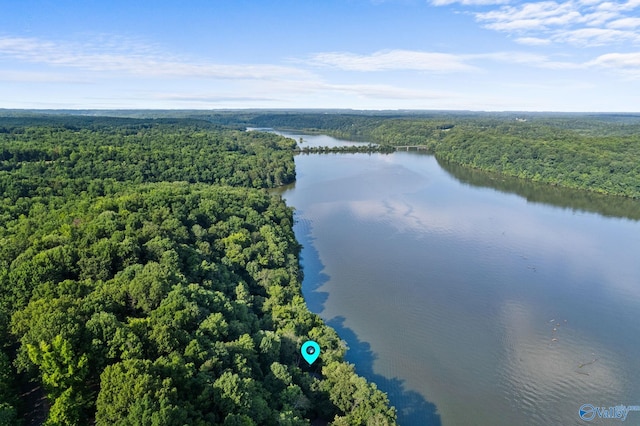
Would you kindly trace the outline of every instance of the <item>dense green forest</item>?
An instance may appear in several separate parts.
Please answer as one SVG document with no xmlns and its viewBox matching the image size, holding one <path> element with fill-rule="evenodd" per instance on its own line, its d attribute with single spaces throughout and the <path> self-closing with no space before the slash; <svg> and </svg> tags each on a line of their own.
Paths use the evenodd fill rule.
<svg viewBox="0 0 640 426">
<path fill-rule="evenodd" d="M 356 374 L 352 365 L 342 361 L 346 348 L 335 332 L 307 309 L 301 291 L 300 248 L 292 231 L 293 211 L 266 189 L 294 180 L 293 150 L 295 142 L 273 134 L 232 130 L 199 120 L 160 119 L 146 120 L 70 117 L 20 117 L 0 118 L 0 343 L 0 424 L 96 425 L 302 425 L 318 419 L 337 425 L 394 425 L 396 415 L 385 394 Z M 302 360 L 299 346 L 311 338 L 323 348 L 319 359 L 311 367 Z"/>
<path fill-rule="evenodd" d="M 468 121 L 452 124 L 450 128 L 442 128 L 443 124 L 415 121 L 408 123 L 401 121 L 392 121 L 379 126 L 373 133 L 376 140 L 394 144 L 403 141 L 422 142 L 439 159 L 478 169 L 555 185 L 635 198 L 640 198 L 640 133 L 625 135 L 588 135 L 577 130 L 561 128 L 560 126 L 532 121 L 522 122 L 513 120 L 506 122 L 486 122 Z"/>
<path fill-rule="evenodd" d="M 49 119 L 33 120 L 30 126 L 19 125 L 25 120 L 0 119 L 0 191 L 14 198 L 37 195 L 58 194 L 65 191 L 72 193 L 88 189 L 91 193 L 100 193 L 103 186 L 114 181 L 126 181 L 134 183 L 171 181 L 202 182 L 214 184 L 267 188 L 291 182 L 295 179 L 295 167 L 290 153 L 296 142 L 265 133 L 227 130 L 223 132 L 206 122 L 146 121 L 115 119 L 111 122 L 104 119 L 87 118 L 84 127 L 79 127 L 82 123 L 80 117 L 71 117 L 68 123 L 62 123 L 60 118 Z"/>
<path fill-rule="evenodd" d="M 423 145 L 440 160 L 472 168 L 498 173 L 553 185 L 633 198 L 640 198 L 640 116 L 631 114 L 569 114 L 531 113 L 520 115 L 513 113 L 430 112 L 398 113 L 323 113 L 267 112 L 250 114 L 246 112 L 235 115 L 237 123 L 253 126 L 303 130 L 312 133 L 323 133 L 349 140 L 374 142 L 383 146 Z M 214 122 L 232 122 L 233 113 L 229 112 L 204 116 Z"/>
</svg>

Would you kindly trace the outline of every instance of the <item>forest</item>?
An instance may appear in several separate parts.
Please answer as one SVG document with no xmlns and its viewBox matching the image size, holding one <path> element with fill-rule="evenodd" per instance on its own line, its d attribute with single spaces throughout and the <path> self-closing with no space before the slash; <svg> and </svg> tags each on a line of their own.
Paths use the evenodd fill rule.
<svg viewBox="0 0 640 426">
<path fill-rule="evenodd" d="M 302 425 L 317 421 L 340 425 L 395 425 L 396 414 L 384 393 L 355 373 L 354 366 L 343 361 L 346 348 L 334 330 L 307 309 L 301 290 L 300 248 L 292 231 L 293 213 L 280 197 L 269 193 L 268 189 L 294 181 L 293 141 L 270 133 L 248 132 L 193 118 L 134 119 L 59 115 L 25 115 L 0 118 L 0 406 L 0 425 Z M 320 343 L 321 356 L 311 367 L 301 358 L 300 346 L 310 338 Z"/>
<path fill-rule="evenodd" d="M 423 142 L 438 159 L 481 170 L 495 172 L 532 181 L 608 194 L 640 199 L 640 133 L 630 132 L 622 135 L 600 134 L 593 135 L 570 128 L 564 128 L 554 123 L 549 124 L 534 121 L 520 122 L 514 120 L 507 122 L 462 122 L 446 130 L 416 122 L 408 127 L 404 123 L 394 122 L 376 129 L 377 138 L 394 141 L 407 134 L 416 141 L 424 134 Z"/>
<path fill-rule="evenodd" d="M 292 129 L 313 133 L 322 133 L 347 140 L 372 142 L 380 146 L 379 150 L 400 145 L 422 145 L 439 160 L 471 168 L 498 173 L 545 184 L 637 199 L 640 198 L 640 116 L 632 114 L 540 113 L 486 113 L 433 111 L 429 112 L 322 112 L 281 112 L 200 114 L 203 118 L 216 122 L 232 123 L 234 116 L 238 125 Z"/>
</svg>

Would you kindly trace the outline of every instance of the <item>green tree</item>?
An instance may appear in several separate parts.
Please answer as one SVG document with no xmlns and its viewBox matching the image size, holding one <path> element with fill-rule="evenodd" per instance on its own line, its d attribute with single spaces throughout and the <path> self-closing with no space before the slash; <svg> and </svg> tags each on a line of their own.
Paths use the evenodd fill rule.
<svg viewBox="0 0 640 426">
<path fill-rule="evenodd" d="M 60 335 L 56 335 L 51 343 L 41 341 L 39 345 L 35 345 L 27 344 L 28 354 L 31 362 L 39 368 L 44 386 L 55 399 L 72 386 L 78 386 L 83 384 L 88 372 L 88 358 L 86 354 L 79 355 L 74 352 L 70 341 L 64 338 Z"/>
<path fill-rule="evenodd" d="M 75 391 L 72 386 L 61 393 L 53 402 L 50 408 L 47 419 L 44 424 L 44 426 L 74 426 L 80 424 L 84 420 L 85 414 L 84 410 L 87 403 L 82 398 L 80 394 Z"/>
<path fill-rule="evenodd" d="M 98 395 L 96 407 L 96 425 L 173 425 L 188 423 L 188 410 L 179 406 L 176 390 L 171 379 L 160 376 L 149 360 L 126 360 L 122 362 L 107 366 L 101 376 L 100 391 Z"/>
</svg>

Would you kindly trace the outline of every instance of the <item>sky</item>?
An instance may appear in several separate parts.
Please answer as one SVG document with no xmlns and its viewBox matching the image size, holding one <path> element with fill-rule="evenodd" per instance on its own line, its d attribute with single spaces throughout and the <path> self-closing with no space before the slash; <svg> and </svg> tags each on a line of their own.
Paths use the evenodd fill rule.
<svg viewBox="0 0 640 426">
<path fill-rule="evenodd" d="M 498 111 L 571 111 L 640 112 L 640 0 L 599 1 L 595 0 L 520 1 L 512 0 L 113 0 L 0 0 L 3 21 L 0 27 L 0 108 L 73 109 L 134 109 L 344 108 L 374 110 L 416 109 Z"/>
</svg>

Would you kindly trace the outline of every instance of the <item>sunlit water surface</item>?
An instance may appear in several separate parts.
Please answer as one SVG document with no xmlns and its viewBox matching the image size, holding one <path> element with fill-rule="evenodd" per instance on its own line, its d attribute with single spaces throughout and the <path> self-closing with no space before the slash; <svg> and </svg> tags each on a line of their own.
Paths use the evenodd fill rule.
<svg viewBox="0 0 640 426">
<path fill-rule="evenodd" d="M 640 405 L 640 222 L 633 219 L 602 216 L 590 204 L 624 203 L 621 210 L 637 216 L 640 206 L 626 200 L 594 198 L 580 201 L 592 212 L 528 201 L 523 196 L 484 186 L 492 179 L 453 175 L 441 167 L 434 157 L 413 152 L 390 154 L 317 154 L 296 156 L 297 182 L 282 193 L 289 205 L 296 207 L 296 235 L 304 246 L 302 254 L 305 277 L 303 292 L 311 309 L 337 329 L 350 348 L 347 358 L 360 374 L 376 382 L 398 409 L 400 425 L 586 425 L 577 412 L 585 402 L 595 406 Z M 342 143 L 325 136 L 302 136 L 308 145 L 329 145 Z M 519 192 L 536 192 L 534 198 L 544 199 L 552 189 L 541 186 L 522 189 L 521 181 Z M 640 424 L 640 413 L 630 412 L 626 424 Z M 596 418 L 588 424 L 614 424 L 620 421 Z M 302 135 L 288 135 L 298 140 Z"/>
</svg>

